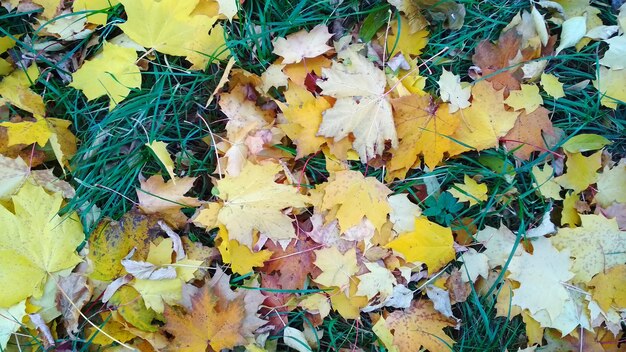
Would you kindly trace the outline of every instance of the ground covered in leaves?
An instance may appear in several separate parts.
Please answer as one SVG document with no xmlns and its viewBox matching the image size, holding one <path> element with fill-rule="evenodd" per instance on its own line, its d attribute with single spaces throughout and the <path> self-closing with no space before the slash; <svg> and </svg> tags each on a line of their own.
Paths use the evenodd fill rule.
<svg viewBox="0 0 626 352">
<path fill-rule="evenodd" d="M 392 0 L 386 1 L 120 0 L 1 0 L 0 19 L 0 350 L 119 351 L 448 351 L 616 351 L 625 349 L 626 289 L 626 6 L 617 1 L 476 1 Z"/>
</svg>

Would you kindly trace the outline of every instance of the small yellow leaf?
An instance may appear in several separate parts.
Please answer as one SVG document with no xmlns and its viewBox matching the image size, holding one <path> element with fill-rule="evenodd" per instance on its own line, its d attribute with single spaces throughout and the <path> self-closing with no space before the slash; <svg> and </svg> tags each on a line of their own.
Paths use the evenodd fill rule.
<svg viewBox="0 0 626 352">
<path fill-rule="evenodd" d="M 400 16 L 400 21 L 395 21 L 391 26 L 391 30 L 393 34 L 384 33 L 387 39 L 387 51 L 402 52 L 414 56 L 420 55 L 428 42 L 428 36 L 429 32 L 426 30 L 422 30 L 412 33 L 410 29 L 409 22 L 404 16 Z"/>
<path fill-rule="evenodd" d="M 487 195 L 488 189 L 486 184 L 479 184 L 472 178 L 467 175 L 464 175 L 464 184 L 456 183 L 455 182 L 454 186 L 460 189 L 459 190 L 451 188 L 447 191 L 451 194 L 461 202 L 469 202 L 471 207 L 472 206 L 488 199 Z"/>
<path fill-rule="evenodd" d="M 616 109 L 619 101 L 623 102 L 626 101 L 626 85 L 623 83 L 626 82 L 626 69 L 619 70 L 615 70 L 604 67 L 601 67 L 597 73 L 597 80 L 592 81 L 594 86 L 602 95 L 601 104 L 612 109 Z"/>
<path fill-rule="evenodd" d="M 364 264 L 370 272 L 357 276 L 360 280 L 356 294 L 357 295 L 365 296 L 371 299 L 378 294 L 381 301 L 385 301 L 393 292 L 393 288 L 396 280 L 390 270 L 376 263 L 364 263 Z"/>
<path fill-rule="evenodd" d="M 560 200 L 562 199 L 560 195 L 561 188 L 559 184 L 554 180 L 554 171 L 551 165 L 545 164 L 543 169 L 539 169 L 539 167 L 535 165 L 532 169 L 532 174 L 535 180 L 533 184 L 542 196 L 554 199 L 555 200 Z"/>
<path fill-rule="evenodd" d="M 350 283 L 350 277 L 358 272 L 358 267 L 356 255 L 356 251 L 354 248 L 350 249 L 343 254 L 335 247 L 331 247 L 329 248 L 325 248 L 315 251 L 316 259 L 314 264 L 321 269 L 322 273 L 314 279 L 315 282 L 327 286 L 335 286 L 343 289 L 349 287 Z"/>
<path fill-rule="evenodd" d="M 167 144 L 161 141 L 154 141 L 144 144 L 149 148 L 150 148 L 157 158 L 165 168 L 171 179 L 175 185 L 174 163 L 171 158 L 169 153 L 166 148 Z"/>
<path fill-rule="evenodd" d="M 106 10 L 110 9 L 113 6 L 119 4 L 119 0 L 75 0 L 73 3 L 73 12 L 89 11 L 93 11 L 93 13 L 86 13 L 88 23 L 94 23 L 92 24 L 102 25 L 106 24 L 108 14 Z"/>
<path fill-rule="evenodd" d="M 230 259 L 227 261 L 223 259 L 224 263 L 231 264 L 231 268 L 233 272 L 242 275 L 250 273 L 253 269 L 253 267 L 262 267 L 265 261 L 269 259 L 272 255 L 272 252 L 268 250 L 261 250 L 257 252 L 252 252 L 247 246 L 241 245 L 235 240 L 230 240 L 228 248 Z"/>
<path fill-rule="evenodd" d="M 580 224 L 581 221 L 580 216 L 576 208 L 576 204 L 579 200 L 580 197 L 578 193 L 574 192 L 569 192 L 565 197 L 562 208 L 561 217 L 561 226 L 569 225 L 570 227 L 574 227 Z"/>
<path fill-rule="evenodd" d="M 42 97 L 28 88 L 35 83 L 39 76 L 39 69 L 33 63 L 27 70 L 17 69 L 8 76 L 3 78 L 0 82 L 0 103 L 7 102 L 21 109 L 29 112 L 37 116 L 45 116 L 45 106 Z"/>
<path fill-rule="evenodd" d="M 126 98 L 130 92 L 132 88 L 140 88 L 142 80 L 139 68 L 135 63 L 137 59 L 137 54 L 134 49 L 122 47 L 105 41 L 102 53 L 87 61 L 72 75 L 73 81 L 69 86 L 82 90 L 89 101 L 105 95 L 110 98 L 109 109 L 113 109 L 116 105 Z"/>
<path fill-rule="evenodd" d="M 626 265 L 621 264 L 604 271 L 593 277 L 587 286 L 592 287 L 592 297 L 606 313 L 612 306 L 623 308 L 626 307 L 626 279 Z"/>
<path fill-rule="evenodd" d="M 567 168 L 567 172 L 561 176 L 557 177 L 555 181 L 565 188 L 573 190 L 576 194 L 584 190 L 591 184 L 596 182 L 598 175 L 596 171 L 601 167 L 601 153 L 603 152 L 599 151 L 588 157 L 583 156 L 581 153 L 570 153 L 566 152 L 567 158 L 566 164 Z"/>
<path fill-rule="evenodd" d="M 385 248 L 390 248 L 397 252 L 402 254 L 408 262 L 420 262 L 427 265 L 429 273 L 434 273 L 449 262 L 455 259 L 454 243 L 451 229 L 439 225 L 429 221 L 424 217 L 420 217 L 415 220 L 415 230 L 411 232 L 403 234 L 386 245 Z"/>
<path fill-rule="evenodd" d="M 595 196 L 594 200 L 603 207 L 607 207 L 614 203 L 626 203 L 626 163 L 622 161 L 610 169 L 606 166 L 602 173 L 598 175 L 597 187 L 598 192 Z"/>
<path fill-rule="evenodd" d="M 518 110 L 525 109 L 527 114 L 531 113 L 543 104 L 543 100 L 539 92 L 539 88 L 534 84 L 521 84 L 521 90 L 511 90 L 508 98 L 504 102 L 508 105 L 514 108 L 514 110 Z"/>
<path fill-rule="evenodd" d="M 565 96 L 563 88 L 563 84 L 559 81 L 557 77 L 552 74 L 543 73 L 541 76 L 541 80 L 540 83 L 546 93 L 553 97 L 553 98 L 558 99 Z"/>
<path fill-rule="evenodd" d="M 470 106 L 469 99 L 471 95 L 471 87 L 468 85 L 464 87 L 461 82 L 459 75 L 455 75 L 443 68 L 442 74 L 438 82 L 440 90 L 441 99 L 446 102 L 450 102 L 449 107 L 449 112 L 453 113 L 460 109 L 464 109 Z"/>
</svg>

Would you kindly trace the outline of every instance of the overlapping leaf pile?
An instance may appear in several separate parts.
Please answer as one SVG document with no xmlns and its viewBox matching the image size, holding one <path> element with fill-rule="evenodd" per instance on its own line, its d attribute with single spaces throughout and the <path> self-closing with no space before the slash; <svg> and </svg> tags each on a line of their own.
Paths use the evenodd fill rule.
<svg viewBox="0 0 626 352">
<path fill-rule="evenodd" d="M 544 344 L 555 350 L 617 351 L 626 312 L 626 165 L 602 149 L 611 142 L 597 135 L 581 134 L 562 144 L 562 133 L 553 126 L 542 96 L 560 100 L 566 93 L 557 76 L 545 72 L 550 56 L 601 39 L 610 47 L 601 57 L 595 82 L 604 106 L 614 109 L 626 99 L 624 62 L 626 7 L 619 14 L 619 25 L 604 26 L 594 7 L 545 2 L 543 9 L 532 8 L 517 15 L 494 42 L 484 39 L 473 53 L 469 76 L 444 70 L 438 81 L 439 92 L 425 91 L 424 60 L 437 60 L 420 56 L 428 41 L 428 23 L 418 7 L 390 0 L 402 14 L 365 44 L 352 35 L 335 39 L 324 24 L 273 40 L 277 60 L 260 76 L 229 66 L 217 91 L 218 107 L 227 119 L 224 134 L 207 134 L 206 144 L 219 154 L 211 200 L 193 197 L 194 177 L 181 177 L 163 140 L 146 143 L 165 173 L 140 180 L 136 209 L 117 220 L 104 219 L 83 246 L 83 228 L 75 212 L 56 215 L 64 201 L 74 195 L 70 184 L 55 178 L 51 171 L 31 169 L 55 158 L 65 170 L 77 146 L 68 122 L 47 116 L 43 99 L 30 88 L 40 75 L 35 61 L 25 70 L 3 60 L 0 94 L 6 107 L 0 129 L 1 177 L 0 281 L 5 288 L 0 293 L 0 340 L 2 347 L 34 337 L 47 347 L 71 348 L 57 343 L 59 336 L 82 336 L 92 344 L 148 350 L 217 351 L 243 346 L 250 351 L 276 350 L 276 341 L 268 337 L 282 334 L 284 344 L 302 352 L 318 348 L 324 332 L 318 328 L 329 315 L 371 322 L 380 345 L 391 351 L 446 351 L 454 345 L 454 331 L 464 323 L 455 316 L 455 306 L 473 293 L 495 299 L 499 317 L 524 319 L 528 350 Z M 142 83 L 141 67 L 155 53 L 186 57 L 192 70 L 205 68 L 209 54 L 225 60 L 223 20 L 234 17 L 237 5 L 228 2 L 163 0 L 75 1 L 71 9 L 36 0 L 6 2 L 19 10 L 43 6 L 41 22 L 62 14 L 57 27 L 44 27 L 52 41 L 70 41 L 106 23 L 106 17 L 78 13 L 122 4 L 128 20 L 119 26 L 123 34 L 105 41 L 99 54 L 86 60 L 72 75 L 72 86 L 93 100 L 107 95 L 112 110 Z M 492 148 L 505 148 L 521 161 L 538 159 L 531 171 L 537 195 L 555 203 L 538 223 L 510 229 L 504 225 L 453 231 L 450 225 L 462 220 L 435 210 L 452 204 L 452 211 L 517 197 L 515 192 L 496 198 L 480 175 L 467 174 L 449 189 L 430 189 L 423 195 L 388 188 L 416 168 L 436 169 L 460 154 Z M 328 177 L 317 183 L 300 160 L 323 154 Z M 213 246 L 194 242 L 186 234 L 191 225 L 205 229 Z M 381 179 L 350 169 L 356 159 L 371 169 L 384 169 Z M 287 313 L 301 311 L 309 324 L 292 325 Z M 563 25 L 559 38 L 543 20 Z M 16 43 L 6 38 L 4 52 Z M 184 209 L 197 209 L 189 219 Z M 417 204 L 436 203 L 424 210 Z M 294 155 L 285 146 L 295 146 Z"/>
</svg>

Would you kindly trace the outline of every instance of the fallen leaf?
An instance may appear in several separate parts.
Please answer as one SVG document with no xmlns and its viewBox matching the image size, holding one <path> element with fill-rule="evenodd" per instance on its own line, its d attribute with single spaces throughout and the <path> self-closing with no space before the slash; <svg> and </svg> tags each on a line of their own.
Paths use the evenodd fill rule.
<svg viewBox="0 0 626 352">
<path fill-rule="evenodd" d="M 253 243 L 252 233 L 256 229 L 274 241 L 295 238 L 295 232 L 292 224 L 293 219 L 281 212 L 283 209 L 291 207 L 305 207 L 308 198 L 298 193 L 298 189 L 293 186 L 275 183 L 275 176 L 281 169 L 280 165 L 268 163 L 263 165 L 256 165 L 249 163 L 244 166 L 240 174 L 235 177 L 228 176 L 218 181 L 216 187 L 219 192 L 218 196 L 224 203 L 218 214 L 218 221 L 226 226 L 230 239 L 252 248 Z"/>
<path fill-rule="evenodd" d="M 10 103 L 16 107 L 29 112 L 37 116 L 45 116 L 45 106 L 42 97 L 28 88 L 37 81 L 39 74 L 39 68 L 33 63 L 27 70 L 17 69 L 0 81 L 0 103 Z"/>
<path fill-rule="evenodd" d="M 282 64 L 298 63 L 304 59 L 316 57 L 323 54 L 333 48 L 326 44 L 333 35 L 329 33 L 327 25 L 319 24 L 308 32 L 303 30 L 290 34 L 286 38 L 278 37 L 273 42 L 273 53 L 284 58 Z"/>
<path fill-rule="evenodd" d="M 395 21 L 390 24 L 390 33 L 385 32 L 384 37 L 386 39 L 387 49 L 393 53 L 396 52 L 402 52 L 411 55 L 416 56 L 420 55 L 428 42 L 428 36 L 429 32 L 426 30 L 421 30 L 414 32 L 409 29 L 409 20 L 407 20 L 405 16 L 400 16 L 400 21 Z"/>
<path fill-rule="evenodd" d="M 462 85 L 459 75 L 455 75 L 443 68 L 441 77 L 438 82 L 441 99 L 445 102 L 450 102 L 449 107 L 449 112 L 453 113 L 460 109 L 464 109 L 470 106 L 469 99 L 471 95 L 471 87 L 468 85 Z"/>
<path fill-rule="evenodd" d="M 601 149 L 605 146 L 611 144 L 612 142 L 606 138 L 600 135 L 594 134 L 579 134 L 570 138 L 562 145 L 563 149 L 570 153 L 576 153 L 588 151 Z"/>
<path fill-rule="evenodd" d="M 480 203 L 488 199 L 487 193 L 488 189 L 486 184 L 480 184 L 472 178 L 467 175 L 464 175 L 464 184 L 454 183 L 453 186 L 459 189 L 451 188 L 448 191 L 452 196 L 456 198 L 461 202 L 469 202 L 470 206 Z"/>
<path fill-rule="evenodd" d="M 606 165 L 602 173 L 598 174 L 597 185 L 597 192 L 594 198 L 595 201 L 603 207 L 608 207 L 613 203 L 626 203 L 626 183 L 626 162 L 623 161 L 610 168 Z"/>
<path fill-rule="evenodd" d="M 88 23 L 94 23 L 92 24 L 102 25 L 106 24 L 107 20 L 108 14 L 107 10 L 116 5 L 119 4 L 119 0 L 75 0 L 73 3 L 73 12 L 90 11 L 94 11 L 91 13 L 86 13 Z"/>
<path fill-rule="evenodd" d="M 543 73 L 541 76 L 541 80 L 540 83 L 546 93 L 553 97 L 554 99 L 558 99 L 564 97 L 565 95 L 563 88 L 563 84 L 559 81 L 557 77 L 552 74 Z"/>
<path fill-rule="evenodd" d="M 588 157 L 583 156 L 581 153 L 571 153 L 566 152 L 567 158 L 566 164 L 567 168 L 567 172 L 561 176 L 555 178 L 555 181 L 564 188 L 573 190 L 575 194 L 584 190 L 591 184 L 596 183 L 598 175 L 596 171 L 601 167 L 601 151 L 599 151 Z"/>
<path fill-rule="evenodd" d="M 395 311 L 386 318 L 386 326 L 393 332 L 393 345 L 397 347 L 399 352 L 412 352 L 421 347 L 423 347 L 432 352 L 449 351 L 456 342 L 444 333 L 443 329 L 447 327 L 452 327 L 456 325 L 453 319 L 447 318 L 435 310 L 432 303 L 426 300 L 416 300 L 409 309 Z"/>
<path fill-rule="evenodd" d="M 316 259 L 314 263 L 317 267 L 321 269 L 322 273 L 312 280 L 318 283 L 327 286 L 335 286 L 343 289 L 350 286 L 350 277 L 358 272 L 358 268 L 355 249 L 351 249 L 342 254 L 339 250 L 334 247 L 315 250 Z"/>
<path fill-rule="evenodd" d="M 498 146 L 499 138 L 506 135 L 514 126 L 520 112 L 513 112 L 507 111 L 504 107 L 503 90 L 497 91 L 488 81 L 480 81 L 474 85 L 472 89 L 473 101 L 471 106 L 463 111 L 463 118 L 458 128 L 451 137 L 470 146 L 469 148 L 457 143 L 452 145 L 449 153 L 453 156 L 469 149 L 474 149 L 478 151 Z"/>
<path fill-rule="evenodd" d="M 393 148 L 397 147 L 397 138 L 391 106 L 385 94 L 386 79 L 384 73 L 365 57 L 359 54 L 356 47 L 352 46 L 339 53 L 338 57 L 342 59 L 342 63 L 334 62 L 330 69 L 322 68 L 322 79 L 317 82 L 318 86 L 322 88 L 322 94 L 333 97 L 337 99 L 333 107 L 323 112 L 323 119 L 317 135 L 334 138 L 336 142 L 352 134 L 354 138 L 353 146 L 363 163 L 381 154 L 385 148 L 385 142 L 390 141 Z"/>
<path fill-rule="evenodd" d="M 571 257 L 575 258 L 571 270 L 575 275 L 572 280 L 575 283 L 581 283 L 588 282 L 594 275 L 626 262 L 626 232 L 619 230 L 616 219 L 607 219 L 600 215 L 580 215 L 582 226 L 575 228 L 560 228 L 556 236 L 551 238 L 554 247 L 562 251 L 568 251 Z"/>
<path fill-rule="evenodd" d="M 388 201 L 391 208 L 389 216 L 390 220 L 393 224 L 393 230 L 399 233 L 412 232 L 415 228 L 415 219 L 421 215 L 421 208 L 417 205 L 411 202 L 408 198 L 408 194 L 401 193 L 403 194 L 396 194 L 389 196 Z"/>
<path fill-rule="evenodd" d="M 570 272 L 571 263 L 569 250 L 558 251 L 551 243 L 549 239 L 541 237 L 536 239 L 532 242 L 534 250 L 533 254 L 523 253 L 519 256 L 515 256 L 511 259 L 508 269 L 510 273 L 509 278 L 520 283 L 520 287 L 513 290 L 512 304 L 529 310 L 532 316 L 542 310 L 546 311 L 549 317 L 553 319 L 557 318 L 563 310 L 563 302 L 569 298 L 569 293 L 562 284 L 574 277 L 574 273 Z M 550 270 L 544 270 L 549 266 Z"/>
<path fill-rule="evenodd" d="M 626 79 L 626 69 L 620 70 L 613 70 L 601 66 L 597 72 L 597 79 L 593 81 L 593 86 L 602 94 L 601 104 L 612 109 L 616 109 L 619 102 L 623 102 L 626 101 L 626 87 L 623 83 Z"/>
<path fill-rule="evenodd" d="M 519 69 L 520 55 L 521 36 L 515 30 L 511 29 L 501 34 L 497 44 L 493 44 L 488 40 L 484 40 L 479 43 L 472 58 L 473 63 L 482 70 L 482 75 L 487 81 L 492 82 L 493 86 L 496 90 L 500 90 L 504 89 L 505 94 L 510 89 L 515 90 L 520 88 L 520 81 L 522 76 Z"/>
<path fill-rule="evenodd" d="M 100 53 L 90 60 L 85 61 L 81 67 L 72 75 L 73 82 L 68 85 L 82 91 L 89 101 L 93 100 L 102 96 L 108 96 L 110 100 L 109 111 L 128 96 L 132 88 L 140 88 L 142 80 L 141 74 L 139 68 L 135 63 L 138 57 L 135 49 L 122 47 L 106 42 L 104 42 L 102 53 Z"/>
<path fill-rule="evenodd" d="M 486 279 L 488 278 L 489 269 L 489 265 L 488 263 L 490 258 L 484 253 L 478 253 L 474 248 L 469 248 L 459 259 L 463 264 L 459 270 L 462 274 L 462 278 L 464 282 L 476 282 L 479 276 L 481 276 Z"/>
<path fill-rule="evenodd" d="M 229 261 L 223 260 L 225 264 L 231 264 L 232 271 L 241 275 L 245 275 L 253 271 L 253 267 L 263 267 L 265 262 L 274 254 L 268 250 L 263 250 L 256 252 L 252 252 L 247 246 L 241 245 L 235 240 L 230 240 L 228 246 L 230 258 Z M 224 258 L 223 254 L 222 258 Z"/>
<path fill-rule="evenodd" d="M 154 141 L 145 144 L 154 154 L 159 161 L 165 168 L 171 180 L 175 183 L 176 177 L 174 173 L 174 163 L 171 158 L 169 153 L 166 148 L 168 144 L 161 141 Z"/>
<path fill-rule="evenodd" d="M 543 104 L 543 100 L 539 93 L 539 88 L 534 84 L 521 84 L 521 90 L 510 90 L 508 98 L 504 102 L 508 105 L 514 108 L 514 110 L 519 110 L 524 109 L 527 114 L 529 114 L 533 112 Z"/>
<path fill-rule="evenodd" d="M 397 281 L 389 269 L 375 263 L 364 263 L 364 264 L 370 272 L 357 276 L 360 280 L 356 294 L 356 295 L 365 296 L 370 300 L 375 296 L 379 295 L 379 299 L 383 301 L 392 295 L 394 285 Z"/>
<path fill-rule="evenodd" d="M 24 160 L 20 157 L 13 159 L 0 154 L 0 201 L 8 201 L 17 192 L 28 177 L 30 172 L 30 169 Z"/>
<path fill-rule="evenodd" d="M 0 236 L 0 275 L 1 281 L 10 286 L 12 290 L 1 290 L 0 295 L 0 307 L 7 308 L 31 296 L 36 298 L 41 297 L 44 285 L 50 274 L 61 271 L 74 268 L 82 259 L 76 252 L 76 248 L 84 241 L 84 235 L 82 225 L 75 212 L 62 217 L 57 215 L 62 204 L 63 198 L 60 193 L 47 194 L 43 188 L 25 183 L 17 194 L 12 197 L 13 212 L 0 205 L 0 221 L 3 225 Z"/>
<path fill-rule="evenodd" d="M 565 49 L 573 46 L 577 43 L 583 38 L 586 33 L 587 29 L 586 24 L 586 18 L 583 16 L 578 16 L 576 17 L 572 17 L 563 22 L 561 30 L 561 37 L 559 45 L 555 51 L 555 55 L 558 55 L 561 51 Z"/>
<path fill-rule="evenodd" d="M 601 272 L 592 278 L 587 285 L 592 288 L 591 293 L 593 298 L 605 312 L 608 312 L 612 306 L 621 308 L 626 307 L 626 281 L 622 278 L 626 277 L 626 265 L 622 264 L 608 269 L 603 272 Z"/>
<path fill-rule="evenodd" d="M 516 241 L 516 235 L 505 226 L 501 224 L 499 228 L 496 228 L 488 226 L 476 233 L 475 237 L 486 249 L 482 252 L 488 259 L 489 268 L 503 267 L 509 259 L 511 257 L 522 255 L 521 245 L 518 245 L 513 252 Z"/>
<path fill-rule="evenodd" d="M 7 345 L 13 334 L 17 332 L 23 325 L 22 321 L 27 314 L 26 311 L 26 300 L 22 300 L 22 301 L 6 308 L 0 308 L 0 324 L 0 346 L 3 350 L 7 348 Z"/>
<path fill-rule="evenodd" d="M 427 265 L 429 273 L 434 273 L 440 269 L 455 258 L 455 252 L 453 248 L 453 238 L 451 230 L 429 221 L 424 217 L 420 217 L 415 220 L 415 230 L 411 232 L 403 234 L 386 245 L 385 248 L 390 248 L 403 255 L 407 262 L 419 262 Z"/>
<path fill-rule="evenodd" d="M 514 154 L 518 157 L 525 160 L 529 160 L 534 151 L 544 152 L 550 149 L 546 144 L 544 138 L 544 133 L 550 135 L 554 136 L 555 132 L 549 116 L 549 111 L 543 107 L 539 107 L 531 113 L 526 110 L 521 113 L 517 119 L 513 128 L 503 137 L 506 147 L 511 150 L 514 150 Z"/>
<path fill-rule="evenodd" d="M 196 179 L 193 177 L 173 178 L 166 182 L 161 175 L 154 175 L 144 181 L 140 180 L 140 189 L 137 190 L 137 195 L 139 202 L 139 208 L 146 214 L 159 214 L 170 225 L 174 228 L 180 228 L 186 223 L 187 217 L 181 212 L 181 208 L 186 207 L 196 207 L 200 205 L 199 199 L 184 196 L 191 188 Z"/>
</svg>

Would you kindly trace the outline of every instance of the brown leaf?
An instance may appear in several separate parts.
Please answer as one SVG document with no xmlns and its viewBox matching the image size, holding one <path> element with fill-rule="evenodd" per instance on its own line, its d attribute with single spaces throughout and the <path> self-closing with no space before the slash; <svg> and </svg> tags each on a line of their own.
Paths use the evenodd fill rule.
<svg viewBox="0 0 626 352">
<path fill-rule="evenodd" d="M 505 95 L 507 95 L 509 90 L 520 90 L 520 81 L 523 75 L 520 68 L 517 64 L 524 60 L 520 51 L 521 37 L 514 29 L 505 32 L 501 34 L 497 44 L 493 44 L 488 40 L 484 40 L 477 45 L 475 53 L 472 57 L 472 60 L 475 65 L 481 68 L 483 77 L 491 75 L 500 70 L 504 70 L 503 71 L 485 79 L 493 83 L 493 87 L 497 90 L 505 88 Z"/>
<path fill-rule="evenodd" d="M 515 149 L 514 154 L 518 157 L 525 160 L 529 160 L 533 151 L 545 151 L 547 147 L 544 141 L 543 133 L 554 135 L 554 129 L 551 121 L 549 117 L 549 111 L 543 107 L 539 107 L 528 115 L 525 110 L 519 115 L 513 128 L 503 137 L 506 147 L 511 150 Z"/>
</svg>

